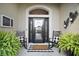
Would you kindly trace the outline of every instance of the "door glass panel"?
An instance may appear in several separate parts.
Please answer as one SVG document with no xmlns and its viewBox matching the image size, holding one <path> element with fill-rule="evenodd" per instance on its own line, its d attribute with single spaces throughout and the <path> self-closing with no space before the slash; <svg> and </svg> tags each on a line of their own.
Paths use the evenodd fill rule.
<svg viewBox="0 0 79 59">
<path fill-rule="evenodd" d="M 32 42 L 32 33 L 33 31 L 32 30 L 33 26 L 32 28 L 33 22 L 31 18 L 29 20 L 29 40 L 30 38 L 29 42 Z"/>
<path fill-rule="evenodd" d="M 48 25 L 47 23 L 49 22 L 47 20 L 49 19 L 45 19 L 45 40 L 47 43 L 48 35 L 48 30 L 47 32 L 48 28 L 47 29 Z"/>
<path fill-rule="evenodd" d="M 35 33 L 35 41 L 40 42 L 44 41 L 43 40 L 42 35 L 42 28 L 44 20 L 39 18 L 35 18 L 37 19 L 34 19 L 34 23 Z"/>
</svg>

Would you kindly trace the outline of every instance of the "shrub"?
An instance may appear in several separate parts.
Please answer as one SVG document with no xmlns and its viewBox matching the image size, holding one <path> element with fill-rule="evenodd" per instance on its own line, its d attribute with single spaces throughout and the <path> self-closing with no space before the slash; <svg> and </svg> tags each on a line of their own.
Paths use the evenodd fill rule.
<svg viewBox="0 0 79 59">
<path fill-rule="evenodd" d="M 58 46 L 60 50 L 65 52 L 70 51 L 72 53 L 74 54 L 72 55 L 76 55 L 79 56 L 79 34 L 75 33 L 64 33 L 66 34 L 62 34 L 59 39 Z"/>
<path fill-rule="evenodd" d="M 18 54 L 20 47 L 20 41 L 19 40 L 14 33 L 9 32 L 5 32 L 1 31 L 0 34 L 0 56 L 14 56 Z"/>
</svg>

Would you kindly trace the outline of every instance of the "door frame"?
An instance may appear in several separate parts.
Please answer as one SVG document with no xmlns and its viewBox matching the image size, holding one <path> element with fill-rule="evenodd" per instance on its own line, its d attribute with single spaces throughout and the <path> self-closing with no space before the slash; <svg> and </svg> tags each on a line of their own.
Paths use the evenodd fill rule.
<svg viewBox="0 0 79 59">
<path fill-rule="evenodd" d="M 47 20 L 47 39 L 49 41 L 49 18 L 48 17 L 29 17 L 29 21 L 28 21 L 28 28 L 29 28 L 29 30 L 28 30 L 28 36 L 29 38 L 28 38 L 29 40 L 28 41 L 30 43 L 29 39 L 30 40 L 30 18 L 32 18 L 31 20 L 33 21 L 33 18 L 43 18 L 43 20 Z M 46 41 L 45 43 L 47 43 Z M 32 24 L 32 25 L 34 25 Z M 33 27 L 33 26 L 32 26 Z M 43 42 L 44 43 L 44 42 Z"/>
<path fill-rule="evenodd" d="M 28 23 L 29 19 L 27 18 L 32 17 L 48 17 L 49 19 L 49 23 L 50 21 L 49 26 L 49 38 L 52 38 L 52 33 L 51 33 L 53 30 L 53 28 L 51 24 L 52 24 L 53 16 L 52 12 L 53 14 L 52 9 L 51 10 L 48 6 L 44 5 L 40 5 L 36 4 L 37 5 L 33 5 L 26 9 L 26 29 L 25 33 L 27 33 L 25 35 L 27 39 L 27 50 L 29 48 L 29 44 L 30 46 L 28 39 L 29 41 L 28 32 L 29 28 L 27 27 L 29 26 Z M 50 13 L 47 15 L 29 15 L 29 11 L 36 9 L 40 9 L 38 8 L 46 10 Z"/>
</svg>

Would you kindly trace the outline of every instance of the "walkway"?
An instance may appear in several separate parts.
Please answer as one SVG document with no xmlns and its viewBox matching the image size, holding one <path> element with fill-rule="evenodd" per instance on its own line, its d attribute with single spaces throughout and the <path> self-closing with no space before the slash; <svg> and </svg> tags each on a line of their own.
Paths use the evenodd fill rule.
<svg viewBox="0 0 79 59">
<path fill-rule="evenodd" d="M 19 56 L 65 56 L 65 54 L 61 53 L 58 52 L 58 48 L 53 47 L 53 51 L 55 52 L 27 52 L 27 49 L 23 48 L 22 47 L 20 54 L 19 52 Z"/>
</svg>

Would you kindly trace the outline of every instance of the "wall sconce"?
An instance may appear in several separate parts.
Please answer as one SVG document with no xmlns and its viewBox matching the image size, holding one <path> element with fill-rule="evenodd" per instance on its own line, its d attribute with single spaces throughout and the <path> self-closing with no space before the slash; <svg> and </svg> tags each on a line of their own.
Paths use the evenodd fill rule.
<svg viewBox="0 0 79 59">
<path fill-rule="evenodd" d="M 72 18 L 70 18 L 70 22 L 72 22 Z"/>
<path fill-rule="evenodd" d="M 69 23 L 69 18 L 65 21 L 64 22 L 64 28 L 66 29 L 68 27 Z"/>
<path fill-rule="evenodd" d="M 78 12 L 76 10 L 74 13 L 72 12 L 69 13 L 69 16 L 65 22 L 64 20 L 64 28 L 66 29 L 68 27 L 69 23 L 70 20 L 71 24 L 74 22 L 78 15 Z"/>
<path fill-rule="evenodd" d="M 70 11 L 69 17 L 71 24 L 74 22 L 78 15 L 78 12 L 76 10 L 75 13 L 71 12 Z"/>
<path fill-rule="evenodd" d="M 64 20 L 64 28 L 67 28 L 66 22 Z"/>
</svg>

